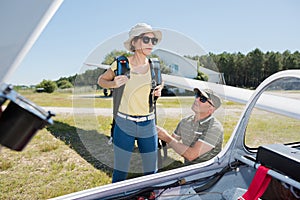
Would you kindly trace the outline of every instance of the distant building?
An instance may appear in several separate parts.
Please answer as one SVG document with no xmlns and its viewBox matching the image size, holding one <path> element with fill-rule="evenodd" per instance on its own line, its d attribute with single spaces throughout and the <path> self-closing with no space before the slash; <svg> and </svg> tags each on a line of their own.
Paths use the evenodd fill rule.
<svg viewBox="0 0 300 200">
<path fill-rule="evenodd" d="M 154 54 L 160 57 L 160 58 L 171 70 L 171 75 L 174 75 L 183 77 L 188 78 L 195 78 L 197 75 L 197 61 L 190 59 L 170 51 L 165 50 L 161 49 L 157 49 L 152 53 Z M 201 66 L 199 70 L 208 76 L 208 82 L 219 83 L 223 84 L 224 82 L 223 76 L 221 73 L 202 67 Z"/>
</svg>

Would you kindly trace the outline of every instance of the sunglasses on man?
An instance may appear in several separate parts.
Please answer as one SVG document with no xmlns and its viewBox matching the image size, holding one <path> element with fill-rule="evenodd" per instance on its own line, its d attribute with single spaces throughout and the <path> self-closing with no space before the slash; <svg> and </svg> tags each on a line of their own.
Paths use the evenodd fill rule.
<svg viewBox="0 0 300 200">
<path fill-rule="evenodd" d="M 195 92 L 195 97 L 196 99 L 199 98 L 199 101 L 203 103 L 204 103 L 208 102 L 211 106 L 215 107 L 212 102 L 207 99 L 209 98 L 207 98 L 204 96 L 203 96 L 201 92 Z"/>
<path fill-rule="evenodd" d="M 158 43 L 158 39 L 155 37 L 151 38 L 147 36 L 141 36 L 140 38 L 142 39 L 143 43 L 148 44 L 150 41 L 151 39 L 152 45 L 156 45 Z"/>
</svg>

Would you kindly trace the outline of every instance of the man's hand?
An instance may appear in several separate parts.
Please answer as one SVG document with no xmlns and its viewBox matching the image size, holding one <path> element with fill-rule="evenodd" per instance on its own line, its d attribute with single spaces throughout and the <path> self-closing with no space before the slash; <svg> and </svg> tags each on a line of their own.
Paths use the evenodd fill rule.
<svg viewBox="0 0 300 200">
<path fill-rule="evenodd" d="M 171 142 L 173 138 L 172 139 L 172 135 L 171 137 L 166 130 L 161 127 L 157 126 L 156 125 L 158 134 L 159 139 L 160 139 L 166 142 L 167 143 Z"/>
</svg>

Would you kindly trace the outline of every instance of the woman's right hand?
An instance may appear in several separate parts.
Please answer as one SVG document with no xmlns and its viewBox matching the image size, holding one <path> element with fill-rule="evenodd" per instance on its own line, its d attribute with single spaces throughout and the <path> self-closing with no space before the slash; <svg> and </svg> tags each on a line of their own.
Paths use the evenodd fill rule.
<svg viewBox="0 0 300 200">
<path fill-rule="evenodd" d="M 127 76 L 125 75 L 118 75 L 120 76 L 115 76 L 114 81 L 113 79 L 114 84 L 114 88 L 117 88 L 127 83 L 128 79 L 129 80 Z"/>
</svg>

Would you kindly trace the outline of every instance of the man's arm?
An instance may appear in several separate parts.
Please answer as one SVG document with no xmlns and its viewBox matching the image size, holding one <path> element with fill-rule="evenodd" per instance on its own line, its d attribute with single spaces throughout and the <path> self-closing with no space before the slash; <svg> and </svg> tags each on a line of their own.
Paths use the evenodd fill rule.
<svg viewBox="0 0 300 200">
<path fill-rule="evenodd" d="M 185 145 L 176 139 L 178 139 L 175 134 L 169 135 L 166 130 L 160 127 L 157 127 L 158 137 L 162 140 L 166 142 L 169 146 L 169 147 L 173 148 L 175 152 L 176 152 L 185 158 L 190 161 L 194 160 L 200 156 L 201 155 L 209 151 L 213 148 L 212 146 L 206 143 L 201 141 L 197 141 L 194 145 L 195 146 L 190 147 L 186 145 Z"/>
</svg>

